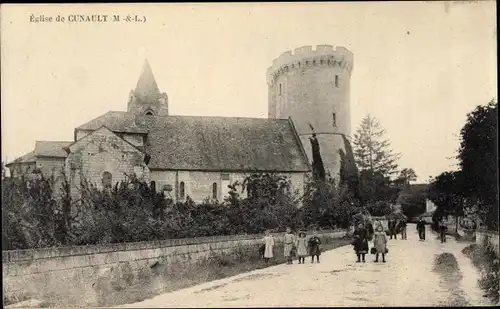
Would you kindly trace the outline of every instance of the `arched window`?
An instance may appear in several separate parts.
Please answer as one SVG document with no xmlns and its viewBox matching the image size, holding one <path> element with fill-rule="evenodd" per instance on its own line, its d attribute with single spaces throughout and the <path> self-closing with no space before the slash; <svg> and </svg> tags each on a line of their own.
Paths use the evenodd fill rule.
<svg viewBox="0 0 500 309">
<path fill-rule="evenodd" d="M 179 195 L 181 199 L 184 199 L 185 197 L 185 184 L 182 180 L 179 185 Z"/>
<path fill-rule="evenodd" d="M 154 116 L 154 112 L 153 111 L 148 109 L 145 113 L 145 115 L 150 116 Z"/>
<path fill-rule="evenodd" d="M 339 85 L 339 76 L 337 75 L 335 75 L 335 87 L 337 87 L 338 89 Z"/>
<path fill-rule="evenodd" d="M 217 183 L 213 183 L 212 188 L 212 197 L 213 199 L 217 199 Z"/>
<path fill-rule="evenodd" d="M 156 192 L 156 185 L 155 181 L 151 181 L 150 184 L 151 191 Z"/>
<path fill-rule="evenodd" d="M 105 171 L 102 175 L 102 183 L 104 188 L 111 188 L 112 186 L 112 174 L 109 172 Z"/>
<path fill-rule="evenodd" d="M 336 121 L 336 114 L 334 113 L 332 113 L 333 117 L 333 127 L 336 127 L 337 126 Z"/>
</svg>

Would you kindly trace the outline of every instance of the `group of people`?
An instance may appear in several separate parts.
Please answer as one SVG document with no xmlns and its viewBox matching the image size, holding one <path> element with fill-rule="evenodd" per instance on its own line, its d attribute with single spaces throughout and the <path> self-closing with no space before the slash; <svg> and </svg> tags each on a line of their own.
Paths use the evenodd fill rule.
<svg viewBox="0 0 500 309">
<path fill-rule="evenodd" d="M 392 218 L 388 220 L 388 226 L 390 239 L 397 239 L 397 234 L 401 233 L 401 238 L 405 240 L 407 239 L 407 233 L 406 229 L 407 225 L 406 220 L 396 220 Z"/>
<path fill-rule="evenodd" d="M 304 264 L 306 256 L 311 256 L 311 263 L 314 263 L 315 257 L 318 264 L 320 261 L 321 247 L 320 249 L 321 241 L 317 234 L 314 230 L 311 237 L 307 238 L 306 232 L 300 231 L 297 236 L 291 232 L 291 228 L 287 228 L 284 237 L 284 256 L 287 260 L 287 264 L 293 264 L 293 258 L 297 255 L 299 264 Z M 260 248 L 260 252 L 266 263 L 274 256 L 273 248 L 275 244 L 274 239 L 270 232 L 266 230 L 262 245 Z"/>
<path fill-rule="evenodd" d="M 365 256 L 369 251 L 369 246 L 368 241 L 373 239 L 373 246 L 371 252 L 373 254 L 375 254 L 375 262 L 379 262 L 379 256 L 381 255 L 383 264 L 386 262 L 386 254 L 388 253 L 387 244 L 387 237 L 382 224 L 378 222 L 372 232 L 371 224 L 367 224 L 366 227 L 363 223 L 359 223 L 353 234 L 354 240 L 352 244 L 356 253 L 357 258 L 357 262 L 366 262 Z"/>
<path fill-rule="evenodd" d="M 353 233 L 354 239 L 352 243 L 357 257 L 357 262 L 366 262 L 366 254 L 370 253 L 375 255 L 375 262 L 379 262 L 380 255 L 384 264 L 386 261 L 386 255 L 388 252 L 387 244 L 389 235 L 391 239 L 397 239 L 397 234 L 401 233 L 402 239 L 407 239 L 406 229 L 407 225 L 405 219 L 398 222 L 392 219 L 388 221 L 388 234 L 380 221 L 375 221 L 375 229 L 371 223 L 359 223 Z M 291 228 L 287 228 L 284 237 L 284 256 L 287 260 L 287 264 L 293 264 L 293 257 L 298 256 L 298 264 L 305 264 L 305 256 L 311 256 L 311 263 L 314 263 L 315 257 L 318 264 L 320 261 L 321 248 L 320 250 L 321 241 L 315 230 L 309 239 L 307 237 L 306 232 L 300 231 L 297 236 L 291 232 Z M 274 239 L 270 232 L 266 230 L 262 245 L 260 248 L 260 253 L 266 263 L 274 256 L 273 249 L 275 244 Z M 425 223 L 421 217 L 417 224 L 417 229 L 420 241 L 425 241 Z M 442 219 L 439 223 L 439 227 L 441 242 L 446 242 L 446 222 Z M 373 247 L 369 251 L 369 241 L 373 240 Z"/>
</svg>

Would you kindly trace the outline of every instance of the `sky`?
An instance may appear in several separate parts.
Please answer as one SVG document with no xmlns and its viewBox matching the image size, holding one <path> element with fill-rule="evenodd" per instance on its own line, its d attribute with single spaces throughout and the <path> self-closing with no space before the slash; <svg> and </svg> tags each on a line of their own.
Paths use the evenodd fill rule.
<svg viewBox="0 0 500 309">
<path fill-rule="evenodd" d="M 394 151 L 401 153 L 400 168 L 414 168 L 421 183 L 444 171 L 457 169 L 455 157 L 459 146 L 459 133 L 466 120 L 467 113 L 497 97 L 496 28 L 496 7 L 493 1 L 465 2 L 427 2 L 253 3 L 169 4 L 1 5 L 1 73 L 2 161 L 10 161 L 34 149 L 35 140 L 73 140 L 74 128 L 110 110 L 126 111 L 129 91 L 134 88 L 145 59 L 149 61 L 160 90 L 168 94 L 170 115 L 267 117 L 267 97 L 266 70 L 281 53 L 301 46 L 326 44 L 346 47 L 354 53 L 354 68 L 351 79 L 351 123 L 354 132 L 363 117 L 369 114 L 379 120 Z M 138 15 L 147 17 L 145 22 L 71 23 L 54 21 L 58 15 L 68 18 L 72 14 Z M 53 18 L 52 22 L 30 22 L 31 14 Z"/>
</svg>

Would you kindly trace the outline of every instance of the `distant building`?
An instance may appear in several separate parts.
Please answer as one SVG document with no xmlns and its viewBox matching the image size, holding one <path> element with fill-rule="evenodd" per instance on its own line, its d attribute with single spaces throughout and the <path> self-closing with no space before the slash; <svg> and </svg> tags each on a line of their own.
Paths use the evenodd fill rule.
<svg viewBox="0 0 500 309">
<path fill-rule="evenodd" d="M 431 212 L 433 213 L 437 208 L 437 207 L 431 200 L 427 199 L 426 200 L 426 212 Z"/>
</svg>

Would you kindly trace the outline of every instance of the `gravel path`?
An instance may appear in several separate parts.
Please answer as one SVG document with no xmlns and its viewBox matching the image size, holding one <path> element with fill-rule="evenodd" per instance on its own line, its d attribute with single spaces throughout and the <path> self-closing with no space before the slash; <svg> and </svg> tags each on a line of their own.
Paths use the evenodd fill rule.
<svg viewBox="0 0 500 309">
<path fill-rule="evenodd" d="M 311 264 L 308 258 L 306 264 L 280 265 L 258 270 L 180 290 L 163 294 L 141 302 L 125 305 L 120 307 L 256 307 L 311 306 L 435 306 L 447 304 L 457 290 L 452 291 L 433 270 L 433 262 L 436 254 L 447 252 L 454 254 L 461 269 L 462 277 L 459 283 L 453 283 L 463 291 L 460 296 L 464 298 L 469 305 L 486 305 L 477 284 L 477 273 L 460 251 L 466 244 L 457 243 L 451 239 L 442 245 L 428 227 L 426 242 L 420 242 L 414 225 L 410 224 L 408 228 L 408 240 L 389 240 L 387 263 L 373 263 L 374 255 L 367 255 L 367 263 L 355 263 L 356 258 L 351 245 L 322 253 L 320 264 Z"/>
</svg>

